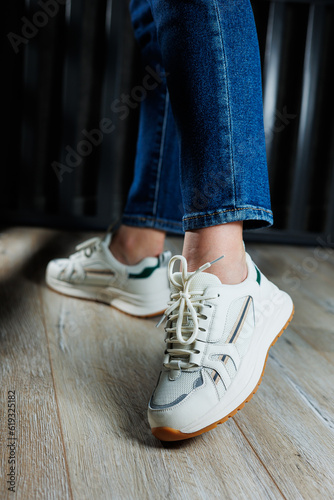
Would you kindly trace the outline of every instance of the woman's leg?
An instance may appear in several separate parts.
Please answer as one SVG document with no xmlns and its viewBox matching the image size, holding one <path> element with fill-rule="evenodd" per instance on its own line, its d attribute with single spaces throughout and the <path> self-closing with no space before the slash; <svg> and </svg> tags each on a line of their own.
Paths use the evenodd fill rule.
<svg viewBox="0 0 334 500">
<path fill-rule="evenodd" d="M 237 221 L 220 225 L 212 226 L 205 228 L 186 231 L 184 240 L 183 251 L 183 255 L 187 259 L 189 272 L 194 271 L 207 262 L 212 262 L 220 256 L 224 254 L 224 258 L 206 271 L 216 275 L 223 284 L 236 284 L 241 282 L 247 277 L 246 254 L 243 242 L 243 221 Z"/>
<path fill-rule="evenodd" d="M 180 189 L 179 158 L 179 149 L 174 121 L 171 109 L 170 102 L 157 34 L 148 0 L 132 0 L 130 4 L 130 11 L 135 36 L 140 48 L 142 60 L 143 78 L 148 72 L 147 67 L 152 69 L 161 77 L 161 82 L 154 88 L 147 91 L 147 95 L 141 103 L 140 111 L 139 128 L 133 182 L 130 189 L 122 220 L 122 225 L 113 239 L 111 249 L 114 254 L 121 262 L 133 264 L 150 255 L 156 255 L 162 251 L 166 231 L 183 234 L 182 223 L 183 208 Z"/>
<path fill-rule="evenodd" d="M 270 348 L 291 320 L 293 309 L 291 298 L 264 277 L 243 247 L 242 227 L 251 228 L 272 224 L 263 124 L 260 67 L 255 25 L 249 0 L 150 0 L 167 77 L 172 107 L 180 139 L 181 185 L 184 207 L 183 226 L 186 232 L 182 256 L 174 256 L 169 263 L 169 277 L 172 284 L 171 302 L 165 312 L 166 324 L 166 345 L 163 368 L 149 404 L 148 417 L 154 435 L 163 440 L 178 440 L 196 436 L 213 428 L 235 414 L 257 390 Z M 182 266 L 182 272 L 173 272 L 173 264 L 179 260 Z"/>
<path fill-rule="evenodd" d="M 261 227 L 272 223 L 268 182 L 263 121 L 260 61 L 255 23 L 249 0 L 150 0 L 167 77 L 172 107 L 180 138 L 182 189 L 185 212 L 183 219 L 184 229 L 196 229 L 229 222 L 245 221 L 245 228 Z"/>
<path fill-rule="evenodd" d="M 135 264 L 147 256 L 156 256 L 163 250 L 166 231 L 179 234 L 183 234 L 182 223 L 183 208 L 180 189 L 179 156 L 179 148 L 174 119 L 172 114 L 160 49 L 157 39 L 156 27 L 152 17 L 151 9 L 147 0 L 132 0 L 130 4 L 130 12 L 135 36 L 140 48 L 142 60 L 143 76 L 147 73 L 147 67 L 151 68 L 161 76 L 161 82 L 154 89 L 148 90 L 146 98 L 141 102 L 138 137 L 133 182 L 129 192 L 121 226 L 114 236 L 110 248 L 115 257 L 124 264 Z"/>
<path fill-rule="evenodd" d="M 254 228 L 272 224 L 266 157 L 262 110 L 261 73 L 256 29 L 249 0 L 150 0 L 153 15 L 157 28 L 164 66 L 168 75 L 167 80 L 174 115 L 180 138 L 181 168 L 181 187 L 184 205 L 183 227 L 186 232 L 184 249 L 191 271 L 219 252 L 226 254 L 224 260 L 216 264 L 210 271 L 217 274 L 223 282 L 230 283 L 241 281 L 245 274 L 245 259 L 241 227 Z"/>
<path fill-rule="evenodd" d="M 143 68 L 143 82 L 147 95 L 141 103 L 139 131 L 134 178 L 126 204 L 122 224 L 112 237 L 108 232 L 103 239 L 95 238 L 79 245 L 75 254 L 66 259 L 57 259 L 50 262 L 46 274 L 46 280 L 50 287 L 68 295 L 105 302 L 129 314 L 144 316 L 161 313 L 166 307 L 170 294 L 167 272 L 168 261 L 171 256 L 170 252 L 163 252 L 166 231 L 182 233 L 182 218 L 183 210 L 181 201 L 179 171 L 179 152 L 174 121 L 172 115 L 155 27 L 147 0 L 132 0 L 131 5 L 131 13 L 135 34 L 141 48 Z"/>
</svg>

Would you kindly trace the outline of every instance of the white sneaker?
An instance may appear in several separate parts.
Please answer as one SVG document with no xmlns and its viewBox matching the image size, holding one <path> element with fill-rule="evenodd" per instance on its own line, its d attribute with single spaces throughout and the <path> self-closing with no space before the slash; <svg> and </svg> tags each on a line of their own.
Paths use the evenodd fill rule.
<svg viewBox="0 0 334 500">
<path fill-rule="evenodd" d="M 175 256 L 170 260 L 168 272 L 172 290 L 171 301 L 164 315 L 167 319 L 166 328 L 166 348 L 162 371 L 158 383 L 149 403 L 148 418 L 153 434 L 158 438 L 165 441 L 181 440 L 195 436 L 214 428 L 232 416 L 250 400 L 260 384 L 270 347 L 274 344 L 292 319 L 294 309 L 292 301 L 288 294 L 280 290 L 261 273 L 247 254 L 248 277 L 239 285 L 222 285 L 217 276 L 201 272 L 211 266 L 210 262 L 192 273 L 187 273 L 187 263 L 185 257 Z M 175 260 L 182 260 L 182 273 L 172 273 Z"/>
<path fill-rule="evenodd" d="M 163 312 L 170 297 L 170 291 L 167 272 L 167 264 L 171 256 L 171 252 L 165 251 L 158 257 L 147 257 L 135 266 L 126 266 L 116 260 L 109 249 L 111 234 L 107 233 L 105 239 L 93 238 L 75 247 L 77 251 L 67 259 L 55 259 L 48 264 L 46 272 L 46 283 L 53 289 L 64 294 L 81 298 L 94 300 L 109 304 L 126 313 L 137 316 L 152 316 Z"/>
</svg>

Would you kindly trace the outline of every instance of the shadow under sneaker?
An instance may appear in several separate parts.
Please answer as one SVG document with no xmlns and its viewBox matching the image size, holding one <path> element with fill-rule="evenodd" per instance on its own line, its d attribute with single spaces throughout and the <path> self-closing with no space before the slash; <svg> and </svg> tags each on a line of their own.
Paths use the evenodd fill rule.
<svg viewBox="0 0 334 500">
<path fill-rule="evenodd" d="M 171 284 L 171 299 L 163 317 L 167 319 L 166 328 L 166 346 L 163 368 L 149 404 L 148 417 L 152 432 L 156 437 L 164 441 L 174 441 L 190 438 L 212 429 L 232 416 L 250 400 L 260 384 L 270 348 L 288 325 L 292 318 L 294 310 L 292 301 L 288 294 L 280 290 L 261 273 L 247 253 L 248 276 L 242 283 L 235 285 L 223 285 L 215 275 L 202 272 L 213 263 L 208 263 L 192 273 L 187 273 L 187 260 L 181 256 L 175 256 L 170 260 L 168 271 Z M 182 272 L 173 273 L 173 267 L 176 260 L 182 261 Z"/>
<path fill-rule="evenodd" d="M 75 297 L 99 301 L 110 305 L 130 315 L 145 317 L 152 316 L 162 313 L 165 308 L 170 296 L 170 290 L 167 272 L 167 265 L 172 253 L 167 250 L 157 257 L 149 257 L 144 259 L 136 265 L 132 266 L 123 265 L 113 256 L 109 249 L 112 234 L 108 232 L 104 239 L 96 237 L 81 244 L 76 247 L 77 252 L 67 258 L 53 260 L 48 264 L 46 272 L 46 282 L 50 288 L 58 292 Z"/>
</svg>

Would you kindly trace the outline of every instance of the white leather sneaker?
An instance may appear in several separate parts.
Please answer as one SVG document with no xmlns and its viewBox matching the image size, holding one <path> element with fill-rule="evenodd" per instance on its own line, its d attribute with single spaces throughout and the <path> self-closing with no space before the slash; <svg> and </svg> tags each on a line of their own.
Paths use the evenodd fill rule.
<svg viewBox="0 0 334 500">
<path fill-rule="evenodd" d="M 164 314 L 167 319 L 166 328 L 166 348 L 162 371 L 156 387 L 149 403 L 148 418 L 153 434 L 158 438 L 165 441 L 181 440 L 195 436 L 214 428 L 232 416 L 249 401 L 259 386 L 264 370 L 269 350 L 292 319 L 294 309 L 292 301 L 288 294 L 280 290 L 261 273 L 247 254 L 248 275 L 245 281 L 236 285 L 223 285 L 216 275 L 201 272 L 210 267 L 211 263 L 206 264 L 194 272 L 188 274 L 186 258 L 177 255 L 170 260 L 168 273 L 171 284 L 171 300 Z M 182 273 L 172 273 L 175 260 L 182 260 Z"/>
<path fill-rule="evenodd" d="M 157 257 L 149 257 L 144 259 L 136 265 L 132 266 L 123 265 L 113 256 L 109 249 L 111 234 L 107 233 L 105 238 L 93 238 L 81 244 L 76 247 L 77 252 L 68 258 L 52 260 L 47 266 L 46 275 L 46 283 L 53 289 L 66 295 L 103 302 L 131 315 L 147 317 L 162 313 L 165 308 L 170 296 L 170 290 L 167 272 L 167 265 L 172 253 L 167 250 Z"/>
</svg>

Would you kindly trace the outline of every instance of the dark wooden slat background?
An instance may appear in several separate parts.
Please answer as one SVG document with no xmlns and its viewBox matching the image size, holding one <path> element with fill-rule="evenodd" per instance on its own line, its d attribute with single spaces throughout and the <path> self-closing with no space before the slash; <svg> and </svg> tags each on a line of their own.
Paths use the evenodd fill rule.
<svg viewBox="0 0 334 500">
<path fill-rule="evenodd" d="M 35 0 L 8 2 L 1 18 L 3 34 L 1 48 L 3 96 L 2 105 L 0 208 L 0 224 L 26 224 L 65 228 L 105 229 L 111 221 L 120 217 L 132 176 L 138 118 L 138 109 L 132 110 L 127 119 L 122 121 L 109 109 L 112 102 L 141 82 L 138 49 L 133 38 L 127 2 L 123 0 L 53 0 L 59 11 L 54 15 L 42 14 L 42 2 Z M 249 232 L 246 239 L 295 243 L 318 243 L 320 239 L 334 247 L 334 113 L 333 76 L 330 71 L 334 46 L 334 1 L 300 2 L 252 0 L 257 25 L 263 69 L 264 111 L 268 158 L 275 226 L 272 230 Z M 52 166 L 54 162 L 65 164 L 68 146 L 76 150 L 81 140 L 85 139 L 83 131 L 97 128 L 102 117 L 113 120 L 115 131 L 103 135 L 103 141 L 73 167 L 72 172 L 65 172 L 60 183 Z M 20 43 L 15 53 L 7 34 L 12 33 L 23 36 L 22 30 L 26 20 L 43 26 L 36 29 L 30 27 L 28 43 Z"/>
</svg>

